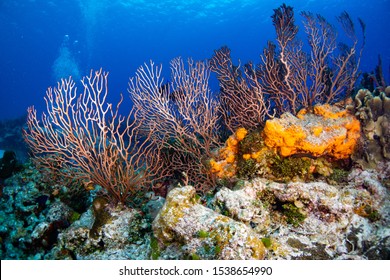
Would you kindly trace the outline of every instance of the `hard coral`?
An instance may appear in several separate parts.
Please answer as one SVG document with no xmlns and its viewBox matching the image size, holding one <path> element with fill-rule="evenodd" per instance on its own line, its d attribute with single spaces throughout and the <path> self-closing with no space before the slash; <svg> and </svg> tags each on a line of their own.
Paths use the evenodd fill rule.
<svg viewBox="0 0 390 280">
<path fill-rule="evenodd" d="M 349 157 L 353 152 L 360 135 L 360 122 L 353 116 L 348 114 L 346 110 L 342 110 L 337 107 L 326 104 L 327 105 L 315 105 L 313 113 L 309 113 L 305 110 L 301 110 L 296 117 L 289 113 L 285 113 L 279 118 L 272 119 L 267 121 L 263 133 L 264 141 L 267 146 L 276 150 L 280 155 L 285 157 L 297 154 L 309 154 L 316 157 L 327 155 L 337 159 L 344 159 Z"/>
<path fill-rule="evenodd" d="M 353 104 L 349 106 L 349 110 L 354 113 L 357 118 L 362 122 L 362 128 L 363 140 L 362 138 L 363 147 L 360 152 L 361 154 L 355 156 L 357 161 L 361 162 L 365 166 L 375 166 L 380 161 L 390 158 L 390 94 L 383 91 L 376 95 L 368 90 L 366 89 L 360 89 L 356 95 Z"/>
</svg>

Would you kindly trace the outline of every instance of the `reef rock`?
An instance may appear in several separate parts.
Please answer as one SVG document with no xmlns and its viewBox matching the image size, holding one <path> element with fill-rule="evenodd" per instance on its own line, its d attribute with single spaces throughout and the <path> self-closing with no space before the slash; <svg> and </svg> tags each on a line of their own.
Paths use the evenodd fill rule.
<svg viewBox="0 0 390 280">
<path fill-rule="evenodd" d="M 0 240 L 4 246 L 0 251 L 1 259 L 42 259 L 47 251 L 51 250 L 57 240 L 58 232 L 64 229 L 70 225 L 73 212 L 71 208 L 59 200 L 51 199 L 48 194 L 42 193 L 37 182 L 37 174 L 27 167 L 22 171 L 5 180 L 0 201 Z"/>
<path fill-rule="evenodd" d="M 218 210 L 228 216 L 242 221 L 251 226 L 254 232 L 260 236 L 267 247 L 266 259 L 388 259 L 390 255 L 390 208 L 389 191 L 386 186 L 387 182 L 384 176 L 388 175 L 389 165 L 383 167 L 383 172 L 354 169 L 349 176 L 349 183 L 345 186 L 330 185 L 324 182 L 305 183 L 301 182 L 278 183 L 259 178 L 249 181 L 245 181 L 244 186 L 237 190 L 221 189 L 216 195 L 213 203 Z"/>
<path fill-rule="evenodd" d="M 172 252 L 182 252 L 182 256 L 175 257 L 198 259 L 242 260 L 245 259 L 263 259 L 265 256 L 265 248 L 260 238 L 246 225 L 223 215 L 219 214 L 197 202 L 195 190 L 191 185 L 174 189 L 168 194 L 165 204 L 153 223 L 153 232 L 159 244 L 164 244 L 166 248 L 158 249 L 161 251 L 158 257 L 162 259 L 172 258 Z"/>
<path fill-rule="evenodd" d="M 250 221 L 257 215 L 262 212 L 254 202 L 256 198 L 256 192 L 249 188 L 245 188 L 234 191 L 224 187 L 215 194 L 213 201 L 214 206 L 221 212 L 225 210 L 228 211 L 230 217 L 232 217 L 237 220 L 245 223 Z M 222 205 L 224 207 L 218 207 Z"/>
<path fill-rule="evenodd" d="M 285 113 L 279 118 L 267 120 L 263 132 L 264 143 L 269 147 L 277 150 L 280 155 L 285 157 L 296 154 L 308 154 L 319 157 L 325 155 L 331 156 L 337 159 L 341 159 L 348 158 L 353 152 L 360 135 L 360 123 L 354 116 L 347 113 L 347 110 L 343 110 L 335 106 L 326 105 L 318 105 L 314 106 L 313 113 L 302 110 L 295 116 L 289 113 Z"/>
<path fill-rule="evenodd" d="M 58 259 L 66 259 L 70 258 L 79 259 L 141 259 L 149 259 L 150 252 L 149 241 L 148 237 L 143 234 L 148 224 L 140 218 L 138 211 L 132 209 L 120 207 L 120 205 L 115 208 L 108 208 L 109 217 L 103 223 L 96 225 L 97 218 L 94 211 L 90 209 L 81 215 L 80 219 L 75 222 L 68 228 L 59 234 L 58 239 L 58 245 L 52 251 L 53 258 Z"/>
</svg>

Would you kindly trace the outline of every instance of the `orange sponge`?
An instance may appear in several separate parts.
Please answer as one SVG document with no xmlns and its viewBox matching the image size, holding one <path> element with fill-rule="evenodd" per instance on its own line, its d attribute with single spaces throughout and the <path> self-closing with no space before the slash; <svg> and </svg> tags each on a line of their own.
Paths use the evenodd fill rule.
<svg viewBox="0 0 390 280">
<path fill-rule="evenodd" d="M 348 114 L 346 110 L 343 110 L 337 107 L 327 104 L 325 105 L 318 105 L 314 107 L 314 113 L 308 113 L 304 111 L 299 112 L 297 117 L 289 113 L 285 113 L 279 118 L 268 120 L 263 131 L 263 137 L 266 145 L 271 148 L 276 149 L 279 154 L 283 156 L 288 156 L 299 153 L 308 153 L 314 156 L 319 156 L 328 155 L 338 159 L 348 158 L 352 153 L 360 136 L 360 122 L 353 116 Z"/>
</svg>

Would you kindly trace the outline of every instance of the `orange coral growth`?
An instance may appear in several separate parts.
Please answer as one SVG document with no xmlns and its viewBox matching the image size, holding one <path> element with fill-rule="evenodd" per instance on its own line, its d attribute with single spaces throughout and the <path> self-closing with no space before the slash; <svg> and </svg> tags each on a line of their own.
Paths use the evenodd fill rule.
<svg viewBox="0 0 390 280">
<path fill-rule="evenodd" d="M 251 158 L 257 160 L 259 158 L 260 158 L 267 152 L 268 148 L 264 148 L 260 150 L 261 151 L 254 152 L 251 154 Z"/>
<path fill-rule="evenodd" d="M 312 130 L 313 135 L 318 137 L 322 133 L 323 129 L 322 127 L 313 127 Z"/>
<path fill-rule="evenodd" d="M 322 105 L 318 105 L 314 106 L 314 114 L 322 116 L 326 118 L 337 119 L 343 117 L 345 117 L 347 114 L 347 110 L 336 107 L 329 104 L 324 104 Z"/>
<path fill-rule="evenodd" d="M 348 158 L 352 153 L 360 136 L 360 123 L 353 115 L 348 115 L 346 110 L 342 110 L 337 107 L 328 104 L 324 105 L 318 105 L 314 107 L 314 113 L 307 113 L 306 110 L 298 113 L 299 118 L 287 113 L 282 115 L 281 118 L 277 118 L 267 121 L 263 133 L 264 141 L 267 146 L 276 150 L 283 156 L 288 156 L 299 153 L 308 153 L 314 156 L 319 156 L 328 155 L 338 159 Z"/>
<path fill-rule="evenodd" d="M 345 128 L 347 129 L 347 137 L 348 141 L 343 141 L 337 145 L 335 146 L 334 153 L 336 158 L 345 158 L 343 155 L 347 154 L 350 155 L 352 154 L 354 150 L 358 140 L 361 134 L 360 133 L 360 123 L 357 119 L 353 118 L 351 122 L 345 124 Z"/>
<path fill-rule="evenodd" d="M 231 177 L 235 175 L 236 167 L 236 156 L 238 152 L 239 142 L 244 139 L 248 132 L 245 128 L 239 128 L 234 134 L 230 136 L 226 142 L 225 147 L 220 149 L 219 154 L 221 160 L 217 161 L 215 159 L 211 159 L 209 162 L 211 168 L 211 172 L 216 174 L 217 177 L 222 178 L 227 177 Z"/>
<path fill-rule="evenodd" d="M 251 158 L 251 154 L 244 154 L 243 157 L 243 159 L 247 160 Z"/>
<path fill-rule="evenodd" d="M 307 136 L 302 127 L 290 124 L 287 128 L 283 123 L 278 121 L 280 119 L 274 119 L 267 121 L 263 131 L 263 135 L 266 145 L 271 148 L 278 147 L 282 155 L 290 155 L 294 153 L 295 147 L 304 141 Z M 289 112 L 283 115 L 293 117 Z"/>
<path fill-rule="evenodd" d="M 237 129 L 237 130 L 235 134 L 237 140 L 240 141 L 244 139 L 248 132 L 245 128 L 241 128 Z"/>
<path fill-rule="evenodd" d="M 211 172 L 213 173 L 217 173 L 221 171 L 222 169 L 222 168 L 221 164 L 217 162 L 213 159 L 212 158 L 209 162 L 209 163 L 211 167 Z"/>
</svg>

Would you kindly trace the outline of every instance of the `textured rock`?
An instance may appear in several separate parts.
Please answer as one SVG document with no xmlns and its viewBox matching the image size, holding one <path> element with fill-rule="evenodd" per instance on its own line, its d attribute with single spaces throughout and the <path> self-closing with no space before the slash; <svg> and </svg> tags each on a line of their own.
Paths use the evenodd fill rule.
<svg viewBox="0 0 390 280">
<path fill-rule="evenodd" d="M 136 231 L 141 229 L 135 227 L 134 222 L 137 218 L 138 212 L 131 209 L 118 207 L 113 209 L 109 209 L 110 215 L 110 219 L 105 224 L 98 228 L 95 234 L 91 237 L 91 230 L 93 227 L 95 219 L 92 209 L 82 214 L 79 220 L 75 222 L 58 236 L 58 246 L 53 251 L 54 258 L 62 258 L 63 251 L 70 252 L 77 259 L 148 259 L 150 254 L 149 242 L 147 237 L 138 244 L 132 234 Z M 65 258 L 69 255 L 66 253 Z M 140 236 L 140 239 L 145 238 Z"/>
<path fill-rule="evenodd" d="M 171 244 L 175 243 L 176 247 L 180 247 L 183 252 L 189 257 L 194 257 L 229 260 L 238 259 L 263 259 L 265 256 L 265 249 L 262 242 L 249 227 L 228 217 L 217 213 L 212 210 L 197 203 L 194 188 L 190 186 L 183 187 L 174 189 L 169 193 L 164 206 L 153 223 L 153 232 L 158 241 L 163 244 Z M 161 252 L 160 258 L 166 258 L 165 252 Z"/>
<path fill-rule="evenodd" d="M 101 219 L 102 223 L 96 226 L 96 210 L 91 207 L 79 217 L 64 203 L 43 193 L 36 181 L 36 172 L 21 172 L 6 181 L 0 201 L 0 232 L 2 245 L 0 249 L 1 259 L 197 259 L 253 259 L 263 257 L 267 259 L 390 259 L 390 161 L 381 161 L 372 169 L 353 168 L 342 185 L 326 183 L 318 180 L 310 183 L 296 182 L 277 183 L 269 179 L 257 178 L 250 181 L 240 181 L 233 190 L 222 187 L 204 207 L 192 187 L 177 188 L 170 192 L 166 202 L 159 212 L 153 226 L 149 222 L 162 203 L 162 199 L 155 200 L 157 204 L 149 205 L 145 214 L 123 207 L 107 207 L 108 219 Z"/>
<path fill-rule="evenodd" d="M 158 213 L 161 209 L 163 206 L 165 202 L 165 200 L 163 197 L 159 196 L 155 196 L 142 207 L 143 212 L 145 213 L 146 217 L 152 221 L 155 219 Z"/>
<path fill-rule="evenodd" d="M 221 190 L 215 197 L 218 202 L 219 208 L 224 209 L 226 215 L 233 217 L 238 217 L 240 212 L 246 223 L 251 225 L 254 231 L 269 239 L 267 259 L 382 259 L 390 253 L 390 247 L 378 247 L 378 244 L 388 244 L 390 236 L 390 207 L 389 192 L 383 184 L 382 174 L 386 174 L 387 167 L 383 165 L 383 172 L 355 170 L 349 175 L 349 184 L 343 187 L 330 185 L 323 182 L 302 183 L 298 182 L 282 184 L 259 178 L 246 182 L 242 189 L 231 191 Z M 241 208 L 249 206 L 247 211 Z"/>
<path fill-rule="evenodd" d="M 222 209 L 219 210 L 222 211 L 225 209 L 228 211 L 230 216 L 239 221 L 246 223 L 252 220 L 254 216 L 259 214 L 260 210 L 258 206 L 253 202 L 256 198 L 256 193 L 250 190 L 253 189 L 246 188 L 235 191 L 233 191 L 227 188 L 223 188 L 217 192 L 214 198 L 213 203 L 216 207 L 223 205 Z"/>
</svg>

